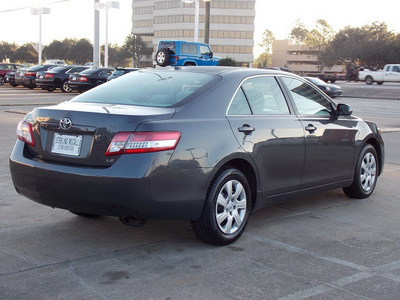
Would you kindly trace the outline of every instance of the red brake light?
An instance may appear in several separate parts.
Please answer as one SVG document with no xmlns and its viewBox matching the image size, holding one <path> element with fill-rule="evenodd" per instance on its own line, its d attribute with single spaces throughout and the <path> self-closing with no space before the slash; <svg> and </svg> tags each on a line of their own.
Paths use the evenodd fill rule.
<svg viewBox="0 0 400 300">
<path fill-rule="evenodd" d="M 108 156 L 113 155 L 125 154 L 132 153 L 144 153 L 170 150 L 174 150 L 181 136 L 180 132 L 174 131 L 167 131 L 165 132 L 121 132 L 116 134 L 113 138 L 105 154 Z"/>
<path fill-rule="evenodd" d="M 36 74 L 36 73 L 31 72 L 27 72 L 26 74 L 25 72 L 25 76 L 34 76 L 35 78 Z"/>
<path fill-rule="evenodd" d="M 87 82 L 88 81 L 87 77 L 83 76 L 81 76 L 78 80 L 78 81 Z"/>
<path fill-rule="evenodd" d="M 24 142 L 31 145 L 31 146 L 35 146 L 35 144 L 33 136 L 33 131 L 31 123 L 30 123 L 23 120 L 21 121 L 20 121 L 17 127 L 17 138 Z"/>
<path fill-rule="evenodd" d="M 50 73 L 46 73 L 45 76 L 45 78 L 53 78 L 54 76 L 54 74 Z"/>
</svg>

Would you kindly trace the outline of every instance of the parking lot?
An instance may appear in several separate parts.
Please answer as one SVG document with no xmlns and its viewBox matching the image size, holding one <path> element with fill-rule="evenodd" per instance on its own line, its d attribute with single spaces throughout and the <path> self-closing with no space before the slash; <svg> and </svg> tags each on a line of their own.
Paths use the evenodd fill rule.
<svg viewBox="0 0 400 300">
<path fill-rule="evenodd" d="M 122 225 L 118 219 L 110 217 L 82 218 L 65 211 L 40 205 L 17 194 L 13 188 L 8 168 L 8 159 L 15 140 L 15 128 L 24 113 L 39 105 L 47 105 L 67 100 L 75 95 L 58 92 L 49 93 L 38 89 L 12 88 L 6 85 L 0 87 L 0 299 L 257 299 L 398 299 L 400 292 L 400 112 L 400 101 L 396 99 L 400 85 L 367 86 L 363 83 L 338 83 L 344 88 L 344 97 L 335 100 L 352 105 L 355 115 L 375 121 L 382 130 L 386 148 L 386 162 L 384 171 L 372 196 L 363 200 L 349 199 L 339 189 L 256 211 L 251 217 L 245 232 L 237 242 L 225 247 L 218 247 L 204 244 L 195 237 L 189 222 L 149 220 L 144 227 L 134 228 Z M 363 97 L 356 98 L 357 93 Z"/>
</svg>

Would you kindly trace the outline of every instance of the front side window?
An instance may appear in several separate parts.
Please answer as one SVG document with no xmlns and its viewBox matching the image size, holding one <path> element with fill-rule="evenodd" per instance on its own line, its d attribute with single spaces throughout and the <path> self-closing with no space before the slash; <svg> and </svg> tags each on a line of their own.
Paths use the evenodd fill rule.
<svg viewBox="0 0 400 300">
<path fill-rule="evenodd" d="M 200 45 L 200 54 L 203 55 L 210 55 L 211 51 L 209 47 L 205 45 Z"/>
<path fill-rule="evenodd" d="M 292 97 L 297 110 L 300 115 L 330 115 L 332 111 L 332 106 L 328 99 L 324 97 L 321 93 L 307 83 L 295 78 L 289 77 L 281 77 L 289 90 Z"/>
</svg>

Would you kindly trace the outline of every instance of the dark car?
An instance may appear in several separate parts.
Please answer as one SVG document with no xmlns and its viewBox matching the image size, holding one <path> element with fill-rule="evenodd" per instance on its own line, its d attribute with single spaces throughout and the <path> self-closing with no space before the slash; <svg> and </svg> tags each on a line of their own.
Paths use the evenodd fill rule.
<svg viewBox="0 0 400 300">
<path fill-rule="evenodd" d="M 4 80 L 5 82 L 10 84 L 12 86 L 16 87 L 17 85 L 15 81 L 16 72 L 18 71 L 11 71 L 13 72 L 8 72 L 5 76 Z"/>
<path fill-rule="evenodd" d="M 49 70 L 54 67 L 56 66 L 54 65 L 35 65 L 26 69 L 22 69 L 17 72 L 15 79 L 16 84 L 19 85 L 23 84 L 22 85 L 29 88 L 30 89 L 34 89 L 36 86 L 36 76 L 37 72 L 40 72 Z"/>
<path fill-rule="evenodd" d="M 124 224 L 139 225 L 146 218 L 178 219 L 190 220 L 195 233 L 204 241 L 221 245 L 233 242 L 244 232 L 251 211 L 307 193 L 342 188 L 348 197 L 365 198 L 372 194 L 384 165 L 384 147 L 382 138 L 376 125 L 353 116 L 349 105 L 336 103 L 305 79 L 286 72 L 232 67 L 184 67 L 180 68 L 155 68 L 136 71 L 106 83 L 59 105 L 33 109 L 19 124 L 17 130 L 18 138 L 10 158 L 11 176 L 17 192 L 37 202 L 53 207 L 65 209 L 82 216 L 104 215 L 118 216 Z"/>
<path fill-rule="evenodd" d="M 88 67 L 82 66 L 57 66 L 48 71 L 37 74 L 36 82 L 37 86 L 50 91 L 54 91 L 55 89 L 60 88 L 62 92 L 68 93 L 72 91 L 68 83 L 69 75 L 73 74 L 77 74 L 89 68 Z"/>
<path fill-rule="evenodd" d="M 79 92 L 83 92 L 92 88 L 100 85 L 107 81 L 108 77 L 110 76 L 114 69 L 112 68 L 105 68 L 99 67 L 101 68 L 91 68 L 83 71 L 78 74 L 74 74 L 69 76 L 68 83 L 71 89 L 75 89 Z"/>
<path fill-rule="evenodd" d="M 333 84 L 329 84 L 318 78 L 312 77 L 305 77 L 307 80 L 314 84 L 324 92 L 328 95 L 333 98 L 338 97 L 342 95 L 342 91 L 341 87 L 338 86 Z"/>
<path fill-rule="evenodd" d="M 139 70 L 139 68 L 116 68 L 111 74 L 108 78 L 107 81 L 109 81 L 113 79 L 117 78 L 125 74 L 130 73 L 130 72 Z"/>
<path fill-rule="evenodd" d="M 6 75 L 11 72 L 14 72 L 19 69 L 24 67 L 23 65 L 11 63 L 0 63 L 0 86 L 4 84 L 5 82 Z"/>
</svg>

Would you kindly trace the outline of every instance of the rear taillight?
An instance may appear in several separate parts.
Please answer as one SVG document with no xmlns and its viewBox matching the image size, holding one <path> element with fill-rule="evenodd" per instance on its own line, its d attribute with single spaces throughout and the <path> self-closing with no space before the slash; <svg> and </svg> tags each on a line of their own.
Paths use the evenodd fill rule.
<svg viewBox="0 0 400 300">
<path fill-rule="evenodd" d="M 17 127 L 17 137 L 22 141 L 32 146 L 35 146 L 35 142 L 34 142 L 32 125 L 28 122 L 23 120 L 21 121 L 20 121 Z"/>
<path fill-rule="evenodd" d="M 25 75 L 26 77 L 31 76 L 35 77 L 36 75 L 36 73 L 32 73 L 29 72 L 25 73 Z"/>
<path fill-rule="evenodd" d="M 174 150 L 181 136 L 180 132 L 174 131 L 168 131 L 164 132 L 121 132 L 116 134 L 113 138 L 105 154 L 108 156 L 132 153 L 142 153 L 163 151 L 170 150 Z"/>
<path fill-rule="evenodd" d="M 54 74 L 50 73 L 46 73 L 45 76 L 45 78 L 53 78 L 54 76 Z"/>
<path fill-rule="evenodd" d="M 84 76 L 82 76 L 77 80 L 83 82 L 87 82 L 88 80 L 88 78 Z"/>
</svg>

